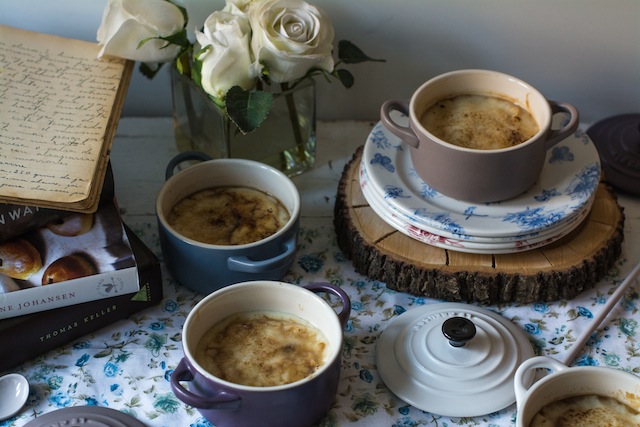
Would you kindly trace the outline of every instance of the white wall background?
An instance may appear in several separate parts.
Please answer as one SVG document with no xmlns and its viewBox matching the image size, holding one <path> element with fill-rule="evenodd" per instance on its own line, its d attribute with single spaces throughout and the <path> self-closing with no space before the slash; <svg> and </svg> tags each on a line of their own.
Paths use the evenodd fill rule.
<svg viewBox="0 0 640 427">
<path fill-rule="evenodd" d="M 549 98 L 572 103 L 580 110 L 583 122 L 593 122 L 615 114 L 640 112 L 640 0 L 312 0 L 332 17 L 337 39 L 349 39 L 371 56 L 385 58 L 387 63 L 366 63 L 349 67 L 356 78 L 355 86 L 347 91 L 337 81 L 330 84 L 319 79 L 318 106 L 320 119 L 377 119 L 380 104 L 388 98 L 408 98 L 419 84 L 440 73 L 463 68 L 483 68 L 499 70 L 519 77 L 535 86 Z M 0 23 L 43 32 L 94 41 L 106 0 L 0 0 Z M 171 115 L 170 83 L 166 71 L 150 82 L 135 71 L 125 103 L 124 115 L 133 116 Z M 200 25 L 211 10 L 222 8 L 223 0 L 184 0 L 191 17 L 190 26 Z"/>
</svg>

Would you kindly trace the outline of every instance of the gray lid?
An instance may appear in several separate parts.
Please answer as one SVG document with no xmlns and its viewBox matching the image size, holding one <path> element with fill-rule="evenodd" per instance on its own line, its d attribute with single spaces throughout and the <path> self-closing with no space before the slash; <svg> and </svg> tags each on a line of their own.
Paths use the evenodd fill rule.
<svg viewBox="0 0 640 427">
<path fill-rule="evenodd" d="M 143 423 L 127 414 L 111 408 L 92 406 L 78 406 L 74 407 L 69 407 L 53 411 L 40 416 L 26 424 L 25 427 L 45 427 L 56 426 L 77 425 L 78 419 L 82 419 L 82 426 L 87 427 L 147 427 Z"/>
<path fill-rule="evenodd" d="M 532 347 L 525 333 L 509 320 L 490 310 L 461 303 L 436 303 L 409 310 L 390 322 L 379 338 L 376 351 L 377 369 L 388 388 L 402 400 L 421 410 L 444 416 L 465 417 L 484 415 L 506 408 L 516 401 L 513 381 L 516 369 L 525 360 L 534 356 Z"/>
<path fill-rule="evenodd" d="M 596 147 L 601 160 L 605 180 L 614 187 L 619 190 L 638 196 L 640 195 L 640 114 L 623 114 L 604 119 L 594 124 L 587 130 L 587 134 Z"/>
</svg>

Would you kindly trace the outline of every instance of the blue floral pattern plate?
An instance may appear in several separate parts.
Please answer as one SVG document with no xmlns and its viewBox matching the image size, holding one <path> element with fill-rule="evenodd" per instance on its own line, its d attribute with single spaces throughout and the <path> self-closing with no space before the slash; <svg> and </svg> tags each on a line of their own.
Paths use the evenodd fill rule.
<svg viewBox="0 0 640 427">
<path fill-rule="evenodd" d="M 362 192 L 365 198 L 374 209 L 384 221 L 389 217 L 389 224 L 395 227 L 399 225 L 406 234 L 414 235 L 419 240 L 428 239 L 428 243 L 436 239 L 453 243 L 460 247 L 472 248 L 476 247 L 486 249 L 490 248 L 503 249 L 528 246 L 555 237 L 569 227 L 573 230 L 586 216 L 590 210 L 595 200 L 595 192 L 582 209 L 558 224 L 541 231 L 515 236 L 487 237 L 478 237 L 458 234 L 454 231 L 433 228 L 411 216 L 399 211 L 396 207 L 370 188 L 370 180 L 367 175 L 365 165 L 361 162 L 359 177 Z"/>
<path fill-rule="evenodd" d="M 460 238 L 470 240 L 483 237 L 492 238 L 522 236 L 542 232 L 574 218 L 582 212 L 597 188 L 600 178 L 600 163 L 597 150 L 584 131 L 578 131 L 549 150 L 540 180 L 531 189 L 519 196 L 502 202 L 473 204 L 446 196 L 436 191 L 421 180 L 413 167 L 408 146 L 390 132 L 379 122 L 371 131 L 364 146 L 363 161 L 372 189 L 396 209 L 412 219 L 434 229 L 447 231 Z"/>
<path fill-rule="evenodd" d="M 555 228 L 553 232 L 534 237 L 521 239 L 508 242 L 507 241 L 491 243 L 470 241 L 442 235 L 426 230 L 408 222 L 396 214 L 392 213 L 369 193 L 369 186 L 362 186 L 363 194 L 369 205 L 381 219 L 394 228 L 407 236 L 419 241 L 439 248 L 478 254 L 494 254 L 492 255 L 515 253 L 540 248 L 556 241 L 565 236 L 578 227 L 588 214 L 591 204 L 587 205 L 580 215 L 572 221 Z"/>
</svg>

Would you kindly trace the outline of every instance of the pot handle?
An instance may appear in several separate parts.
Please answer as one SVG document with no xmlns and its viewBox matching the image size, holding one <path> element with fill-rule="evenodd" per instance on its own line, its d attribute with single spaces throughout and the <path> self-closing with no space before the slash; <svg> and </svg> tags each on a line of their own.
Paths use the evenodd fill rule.
<svg viewBox="0 0 640 427">
<path fill-rule="evenodd" d="M 345 327 L 348 320 L 350 316 L 351 306 L 350 299 L 344 290 L 337 286 L 327 282 L 316 282 L 303 286 L 307 289 L 315 293 L 321 292 L 323 291 L 334 294 L 336 296 L 341 300 L 342 304 L 342 308 L 341 312 L 337 314 L 340 322 L 343 328 Z"/>
<path fill-rule="evenodd" d="M 186 161 L 195 160 L 205 161 L 212 160 L 212 157 L 205 153 L 197 151 L 187 151 L 178 154 L 172 158 L 169 162 L 165 171 L 165 180 L 168 180 L 174 173 L 175 168 L 181 163 Z"/>
<path fill-rule="evenodd" d="M 241 404 L 241 398 L 232 394 L 221 391 L 214 396 L 200 396 L 184 388 L 179 381 L 191 382 L 194 378 L 194 374 L 191 370 L 191 367 L 184 357 L 183 357 L 177 367 L 171 375 L 170 381 L 172 390 L 176 397 L 185 403 L 195 408 L 202 409 L 231 410 L 235 410 L 239 408 Z"/>
<path fill-rule="evenodd" d="M 274 257 L 265 260 L 255 261 L 250 259 L 246 256 L 228 257 L 227 262 L 228 268 L 233 271 L 249 273 L 263 273 L 283 267 L 291 263 L 295 256 L 297 242 L 295 232 L 284 244 L 284 252 Z"/>
<path fill-rule="evenodd" d="M 516 400 L 516 405 L 519 407 L 533 381 L 534 369 L 543 368 L 555 371 L 560 371 L 568 368 L 568 366 L 556 360 L 546 356 L 537 356 L 526 360 L 517 368 L 514 379 L 514 384 Z"/>
<path fill-rule="evenodd" d="M 388 100 L 382 104 L 380 111 L 381 120 L 384 126 L 392 133 L 412 147 L 418 148 L 419 140 L 413 130 L 408 126 L 402 126 L 396 123 L 390 115 L 390 112 L 397 111 L 408 117 L 410 116 L 409 111 L 410 100 Z"/>
<path fill-rule="evenodd" d="M 576 107 L 571 104 L 563 102 L 548 101 L 553 116 L 554 115 L 560 113 L 566 113 L 570 116 L 568 122 L 559 128 L 551 130 L 545 143 L 547 150 L 574 133 L 579 125 L 579 113 Z"/>
</svg>

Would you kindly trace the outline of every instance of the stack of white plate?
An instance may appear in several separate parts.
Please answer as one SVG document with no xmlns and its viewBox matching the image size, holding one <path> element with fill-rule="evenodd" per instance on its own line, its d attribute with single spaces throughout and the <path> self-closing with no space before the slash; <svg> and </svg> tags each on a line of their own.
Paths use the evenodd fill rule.
<svg viewBox="0 0 640 427">
<path fill-rule="evenodd" d="M 596 148 L 586 134 L 580 131 L 557 144 L 548 152 L 544 168 L 537 184 L 519 196 L 502 202 L 473 204 L 446 196 L 436 191 L 421 180 L 413 167 L 408 146 L 379 123 L 370 132 L 365 144 L 360 169 L 360 183 L 363 194 L 370 206 L 385 222 L 406 235 L 436 247 L 464 252 L 484 254 L 500 254 L 517 252 L 538 248 L 560 239 L 580 225 L 591 209 L 600 177 L 600 161 Z"/>
</svg>

